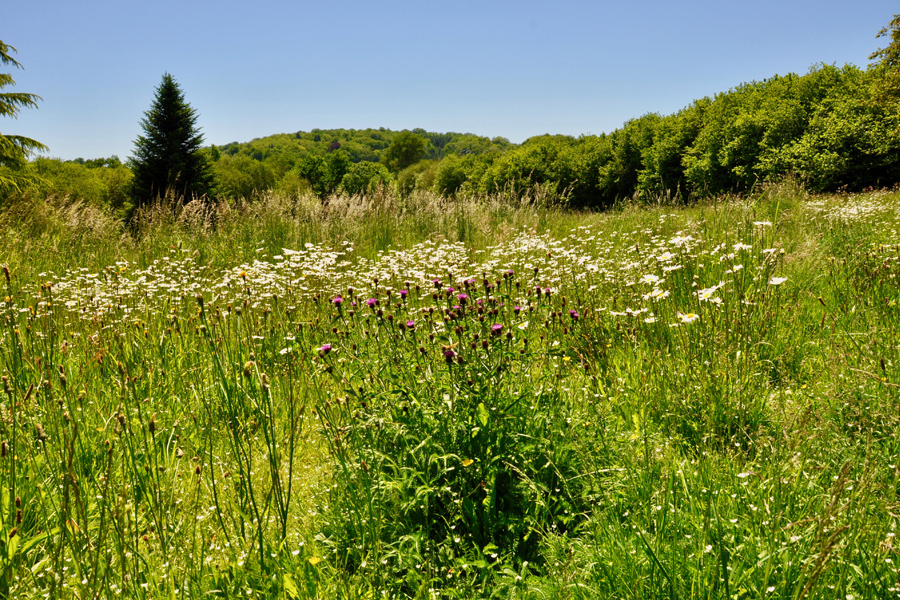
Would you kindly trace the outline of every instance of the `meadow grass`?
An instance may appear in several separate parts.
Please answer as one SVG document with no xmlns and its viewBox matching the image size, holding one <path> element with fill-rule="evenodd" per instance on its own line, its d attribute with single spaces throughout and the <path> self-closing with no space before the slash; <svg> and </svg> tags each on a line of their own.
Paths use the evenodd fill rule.
<svg viewBox="0 0 900 600">
<path fill-rule="evenodd" d="M 725 198 L 690 206 L 623 207 L 606 213 L 569 212 L 542 196 L 441 199 L 428 195 L 318 198 L 269 195 L 249 204 L 160 204 L 127 228 L 97 208 L 54 200 L 6 207 L 2 223 L 0 464 L 0 597 L 577 598 L 886 598 L 900 596 L 896 543 L 900 401 L 900 248 L 897 191 L 810 197 L 786 184 L 747 198 Z"/>
</svg>

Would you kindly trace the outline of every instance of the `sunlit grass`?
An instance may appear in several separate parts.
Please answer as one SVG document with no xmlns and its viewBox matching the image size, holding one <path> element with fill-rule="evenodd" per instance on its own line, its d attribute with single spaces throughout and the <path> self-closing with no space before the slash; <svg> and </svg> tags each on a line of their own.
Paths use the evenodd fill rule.
<svg viewBox="0 0 900 600">
<path fill-rule="evenodd" d="M 253 205 L 161 206 L 128 229 L 97 210 L 60 204 L 16 206 L 3 219 L 2 367 L 4 400 L 0 409 L 0 592 L 15 597 L 165 596 L 346 597 L 886 598 L 899 595 L 895 543 L 900 392 L 898 193 L 810 198 L 787 186 L 749 197 L 687 207 L 626 208 L 603 214 L 566 212 L 541 197 L 443 200 L 431 196 L 355 198 L 265 197 Z"/>
</svg>

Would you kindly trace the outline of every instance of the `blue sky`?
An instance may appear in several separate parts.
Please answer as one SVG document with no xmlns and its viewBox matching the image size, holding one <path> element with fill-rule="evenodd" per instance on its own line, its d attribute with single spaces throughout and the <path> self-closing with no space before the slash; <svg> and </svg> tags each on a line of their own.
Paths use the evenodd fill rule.
<svg viewBox="0 0 900 600">
<path fill-rule="evenodd" d="M 758 0 L 738 2 L 689 0 L 573 1 L 335 1 L 299 2 L 208 0 L 21 0 L 4 3 L 0 40 L 17 48 L 24 70 L 14 70 L 15 91 L 40 94 L 40 109 L 21 111 L 18 120 L 0 119 L 0 131 L 30 136 L 50 146 L 49 155 L 68 159 L 131 155 L 141 119 L 164 72 L 172 73 L 197 113 L 207 143 L 219 144 L 314 128 L 416 128 L 506 137 L 515 142 L 543 133 L 594 134 L 611 131 L 629 119 L 649 112 L 672 113 L 698 99 L 746 82 L 789 72 L 806 73 L 814 63 L 868 65 L 868 55 L 887 42 L 874 36 L 900 9 L 895 0 Z"/>
</svg>

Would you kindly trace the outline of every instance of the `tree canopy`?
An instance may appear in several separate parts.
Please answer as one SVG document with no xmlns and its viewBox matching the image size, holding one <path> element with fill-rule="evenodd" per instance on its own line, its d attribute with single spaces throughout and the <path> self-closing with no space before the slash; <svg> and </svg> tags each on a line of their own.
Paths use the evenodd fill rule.
<svg viewBox="0 0 900 600">
<path fill-rule="evenodd" d="M 879 31 L 877 38 L 887 37 L 891 40 L 887 46 L 876 51 L 869 58 L 876 61 L 876 66 L 884 70 L 884 80 L 880 90 L 882 98 L 886 97 L 895 101 L 900 99 L 900 14 L 896 14 L 888 26 Z"/>
<path fill-rule="evenodd" d="M 382 156 L 382 160 L 389 169 L 394 172 L 398 172 L 413 164 L 425 156 L 428 140 L 417 134 L 408 130 L 404 130 L 395 136 L 393 141 Z"/>
<path fill-rule="evenodd" d="M 43 144 L 30 138 L 18 135 L 5 135 L 0 131 L 0 194 L 5 194 L 12 191 L 19 191 L 23 182 L 29 181 L 29 177 L 23 170 L 30 152 L 48 149 Z M 21 108 L 37 108 L 37 102 L 42 99 L 36 94 L 16 92 L 1 92 L 0 97 L 0 116 L 16 118 Z M 0 65 L 22 68 L 20 64 L 11 55 L 17 49 L 0 41 Z M 0 90 L 16 84 L 11 73 L 0 73 Z"/>
<path fill-rule="evenodd" d="M 166 73 L 156 90 L 153 104 L 140 122 L 144 133 L 135 140 L 135 151 L 131 161 L 134 177 L 132 191 L 135 207 L 145 205 L 162 196 L 170 195 L 177 200 L 186 202 L 212 193 L 214 186 L 214 174 L 205 154 L 201 152 L 203 138 L 197 126 L 197 113 L 185 100 L 184 95 L 178 84 L 170 74 Z"/>
</svg>

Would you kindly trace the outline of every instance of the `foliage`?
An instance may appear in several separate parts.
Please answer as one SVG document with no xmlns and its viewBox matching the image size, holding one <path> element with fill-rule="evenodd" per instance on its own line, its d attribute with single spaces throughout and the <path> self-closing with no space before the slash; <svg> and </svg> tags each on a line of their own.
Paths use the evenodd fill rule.
<svg viewBox="0 0 900 600">
<path fill-rule="evenodd" d="M 887 27 L 880 30 L 877 37 L 889 37 L 890 41 L 886 47 L 879 49 L 870 56 L 870 60 L 874 60 L 876 68 L 881 72 L 883 78 L 878 87 L 878 99 L 882 101 L 895 102 L 900 101 L 900 14 L 896 14 Z"/>
<path fill-rule="evenodd" d="M 341 180 L 341 190 L 345 193 L 351 195 L 364 195 L 373 193 L 379 188 L 385 188 L 393 181 L 393 177 L 384 165 L 378 163 L 366 162 L 362 162 L 351 165 Z"/>
<path fill-rule="evenodd" d="M 673 115 L 661 118 L 654 128 L 652 143 L 644 147 L 641 152 L 641 163 L 642 167 L 638 173 L 637 191 L 644 198 L 660 199 L 667 196 L 682 200 L 686 199 L 690 187 L 683 168 L 683 162 L 687 149 L 693 145 L 703 125 L 704 111 L 711 101 L 707 99 L 697 102 Z"/>
<path fill-rule="evenodd" d="M 350 170 L 351 162 L 345 150 L 341 149 L 330 153 L 324 157 L 317 155 L 308 155 L 297 167 L 297 173 L 308 181 L 312 190 L 319 196 L 323 197 L 337 191 L 344 177 Z"/>
<path fill-rule="evenodd" d="M 5 135 L 0 132 L 0 198 L 12 192 L 21 191 L 23 186 L 36 181 L 23 172 L 23 168 L 30 153 L 48 149 L 44 145 L 30 138 L 18 135 Z M 22 108 L 37 108 L 37 102 L 42 99 L 35 94 L 14 92 L 0 92 L 0 117 L 16 117 Z M 11 55 L 17 49 L 0 41 L 0 65 L 21 68 L 20 64 Z M 0 90 L 16 84 L 11 73 L 0 73 Z"/>
<path fill-rule="evenodd" d="M 810 190 L 821 191 L 841 188 L 860 189 L 870 186 L 892 185 L 900 180 L 900 162 L 897 158 L 900 153 L 900 106 L 874 101 L 879 89 L 868 74 L 853 68 L 845 68 L 826 96 L 819 101 L 799 136 L 774 149 L 761 165 L 774 164 L 774 172 L 791 172 L 800 177 Z"/>
<path fill-rule="evenodd" d="M 410 195 L 415 190 L 431 190 L 433 185 L 436 172 L 438 167 L 444 161 L 440 160 L 425 159 L 410 166 L 398 173 L 396 178 L 399 194 L 405 197 Z"/>
<path fill-rule="evenodd" d="M 397 173 L 414 164 L 426 155 L 426 147 L 428 140 L 420 135 L 407 130 L 405 130 L 395 135 L 391 143 L 382 155 L 381 160 L 391 172 Z"/>
<path fill-rule="evenodd" d="M 141 127 L 144 133 L 135 140 L 135 152 L 130 162 L 134 177 L 132 195 L 136 207 L 146 206 L 160 197 L 170 196 L 185 202 L 212 194 L 214 187 L 214 175 L 205 155 L 201 151 L 203 137 L 196 125 L 198 117 L 196 111 L 185 101 L 184 94 L 177 83 L 167 72 L 156 89 L 153 104 L 141 120 Z"/>
<path fill-rule="evenodd" d="M 116 156 L 105 159 L 62 161 L 58 159 L 39 158 L 29 163 L 29 169 L 44 182 L 35 188 L 34 194 L 63 197 L 73 201 L 80 201 L 119 211 L 126 210 L 130 202 L 130 193 L 132 178 L 132 172 L 121 163 Z"/>
<path fill-rule="evenodd" d="M 226 155 L 212 165 L 219 194 L 225 198 L 251 198 L 257 193 L 269 190 L 275 186 L 276 180 L 275 175 L 266 163 L 257 161 L 245 156 L 232 156 Z"/>
</svg>

